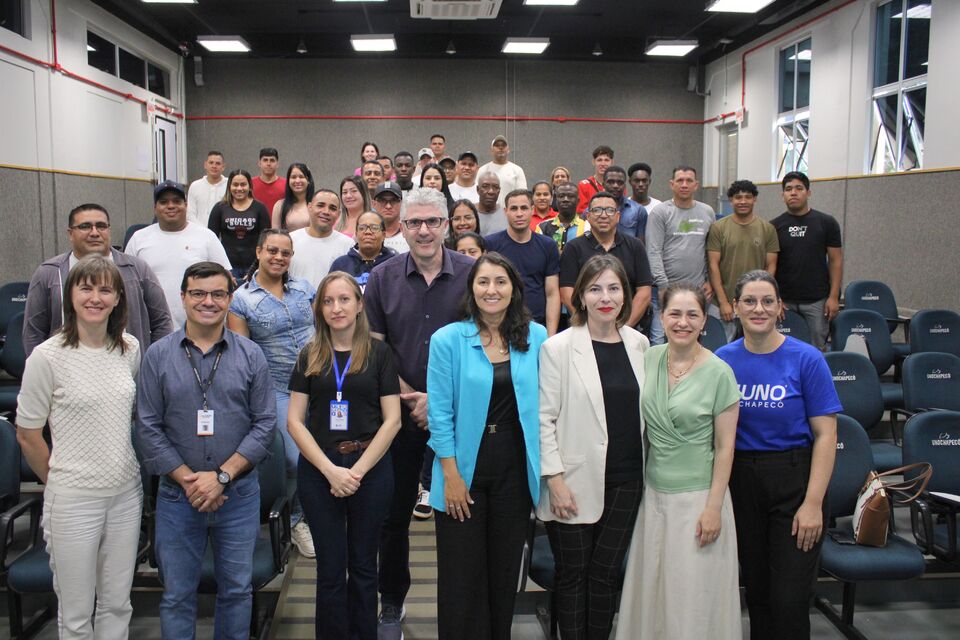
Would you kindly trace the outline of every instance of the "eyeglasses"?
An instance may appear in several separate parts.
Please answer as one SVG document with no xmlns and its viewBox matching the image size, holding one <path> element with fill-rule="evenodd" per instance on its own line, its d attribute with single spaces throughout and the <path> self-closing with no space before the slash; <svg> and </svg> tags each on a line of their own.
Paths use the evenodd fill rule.
<svg viewBox="0 0 960 640">
<path fill-rule="evenodd" d="M 277 247 L 271 247 L 264 247 L 263 250 L 271 256 L 277 256 L 278 254 L 283 258 L 288 258 L 292 257 L 293 253 L 291 250 L 281 249 Z"/>
<path fill-rule="evenodd" d="M 71 226 L 70 229 L 77 230 L 84 232 L 89 232 L 94 229 L 101 232 L 109 229 L 111 225 L 107 222 L 99 222 L 95 223 L 87 222 L 82 223 Z"/>
<path fill-rule="evenodd" d="M 770 296 L 761 298 L 747 297 L 739 299 L 739 303 L 748 309 L 754 309 L 758 303 L 766 310 L 772 310 L 776 308 L 778 301 L 775 297 Z"/>
<path fill-rule="evenodd" d="M 363 233 L 368 232 L 375 233 L 383 231 L 382 225 L 378 224 L 358 224 L 356 228 L 358 233 Z"/>
<path fill-rule="evenodd" d="M 588 210 L 590 215 L 594 215 L 598 217 L 611 217 L 615 215 L 618 211 L 616 207 L 593 207 Z"/>
<path fill-rule="evenodd" d="M 376 202 L 383 206 L 394 206 L 401 201 L 395 197 L 391 197 L 387 198 L 379 196 L 375 198 Z"/>
<path fill-rule="evenodd" d="M 224 302 L 229 298 L 230 294 L 228 291 L 222 290 L 209 291 L 197 289 L 187 290 L 186 293 L 191 300 L 197 302 L 204 301 L 209 295 L 216 302 Z"/>
<path fill-rule="evenodd" d="M 439 228 L 443 222 L 443 218 L 437 217 L 428 217 L 430 218 L 418 219 L 409 219 L 403 220 L 403 223 L 408 230 L 413 231 L 418 231 L 423 223 L 429 228 L 434 229 Z"/>
</svg>

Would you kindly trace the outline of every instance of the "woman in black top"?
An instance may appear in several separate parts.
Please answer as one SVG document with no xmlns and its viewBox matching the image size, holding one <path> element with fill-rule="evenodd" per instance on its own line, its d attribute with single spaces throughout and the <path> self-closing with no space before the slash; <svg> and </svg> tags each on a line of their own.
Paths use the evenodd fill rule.
<svg viewBox="0 0 960 640">
<path fill-rule="evenodd" d="M 371 640 L 377 639 L 377 555 L 381 528 L 393 497 L 393 472 L 388 448 L 400 427 L 399 379 L 389 348 L 381 341 L 372 339 L 363 308 L 361 290 L 353 277 L 343 272 L 332 272 L 321 281 L 314 304 L 316 334 L 301 352 L 290 380 L 288 431 L 300 450 L 298 488 L 303 509 L 316 546 L 317 578 L 315 633 L 317 638 L 355 638 Z"/>
<path fill-rule="evenodd" d="M 212 208 L 208 221 L 208 227 L 220 240 L 233 267 L 232 273 L 236 279 L 241 279 L 256 260 L 256 248 L 260 232 L 271 227 L 270 217 L 264 205 L 252 197 L 252 177 L 246 170 L 238 169 L 229 173 L 227 189 L 224 198 Z"/>
<path fill-rule="evenodd" d="M 445 173 L 441 167 L 435 163 L 429 163 L 424 167 L 420 176 L 420 187 L 426 187 L 435 189 L 442 192 L 446 198 L 448 209 L 453 205 L 455 201 L 450 192 Z"/>
</svg>

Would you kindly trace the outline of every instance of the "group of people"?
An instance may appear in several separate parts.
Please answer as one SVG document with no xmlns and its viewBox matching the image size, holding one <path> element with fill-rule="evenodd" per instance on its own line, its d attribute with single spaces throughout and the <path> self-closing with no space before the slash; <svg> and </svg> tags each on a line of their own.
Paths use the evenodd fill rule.
<svg viewBox="0 0 960 640">
<path fill-rule="evenodd" d="M 439 637 L 509 639 L 523 548 L 532 510 L 545 524 L 556 562 L 561 637 L 609 638 L 619 603 L 618 638 L 740 637 L 739 565 L 754 638 L 809 636 L 808 604 L 816 569 L 836 440 L 835 414 L 842 410 L 820 351 L 776 331 L 788 305 L 821 329 L 835 312 L 843 257 L 835 219 L 810 208 L 807 176 L 789 173 L 782 185 L 787 211 L 770 225 L 753 214 L 758 189 L 746 180 L 730 185 L 733 214 L 716 222 L 712 208 L 695 200 L 696 170 L 680 165 L 668 181 L 674 197 L 659 203 L 650 196 L 650 165 L 615 166 L 609 146 L 594 151 L 596 174 L 576 184 L 563 166 L 530 191 L 503 135 L 491 142 L 492 162 L 478 171 L 475 153 L 461 152 L 451 181 L 443 136 L 433 136 L 416 163 L 409 152 L 386 159 L 372 143 L 362 145 L 362 165 L 334 191 L 315 186 L 308 167 L 294 162 L 280 179 L 275 148 L 261 151 L 259 177 L 237 169 L 222 181 L 223 154 L 210 152 L 199 190 L 164 181 L 154 189 L 155 223 L 135 233 L 123 253 L 111 246 L 110 214 L 96 203 L 77 206 L 67 217 L 71 250 L 40 265 L 30 284 L 24 328 L 27 362 L 15 421 L 24 456 L 45 485 L 43 525 L 59 600 L 60 637 L 126 637 L 142 505 L 141 470 L 160 477 L 156 508 L 156 554 L 164 590 L 159 611 L 163 638 L 193 636 L 202 556 L 210 537 L 217 574 L 216 637 L 245 638 L 250 621 L 252 560 L 260 514 L 257 467 L 281 437 L 294 496 L 291 523 L 297 549 L 317 559 L 316 637 L 399 639 L 411 582 L 409 528 L 414 507 L 436 514 Z M 697 341 L 711 314 L 721 318 L 734 341 L 713 354 Z"/>
</svg>

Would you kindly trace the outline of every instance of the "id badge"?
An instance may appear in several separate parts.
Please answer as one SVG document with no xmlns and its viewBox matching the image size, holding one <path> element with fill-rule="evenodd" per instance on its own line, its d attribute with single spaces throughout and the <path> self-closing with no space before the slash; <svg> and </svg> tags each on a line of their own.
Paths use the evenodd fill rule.
<svg viewBox="0 0 960 640">
<path fill-rule="evenodd" d="M 349 401 L 340 401 L 330 400 L 330 431 L 348 431 L 348 425 Z"/>
<path fill-rule="evenodd" d="M 197 436 L 210 436 L 214 435 L 214 410 L 201 410 L 203 409 L 197 411 Z"/>
</svg>

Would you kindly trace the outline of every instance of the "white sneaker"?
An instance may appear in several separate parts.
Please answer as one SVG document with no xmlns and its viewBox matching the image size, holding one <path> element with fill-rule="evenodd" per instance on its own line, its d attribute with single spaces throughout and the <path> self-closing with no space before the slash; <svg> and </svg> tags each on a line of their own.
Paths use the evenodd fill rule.
<svg viewBox="0 0 960 640">
<path fill-rule="evenodd" d="M 308 558 L 314 558 L 316 555 L 315 548 L 309 528 L 306 521 L 302 520 L 292 528 L 291 535 L 293 543 L 296 547 L 301 556 Z"/>
<path fill-rule="evenodd" d="M 432 516 L 433 510 L 429 503 L 430 491 L 425 489 L 422 489 L 419 494 L 418 501 L 414 508 L 413 513 L 414 516 L 419 519 L 428 519 Z"/>
</svg>

